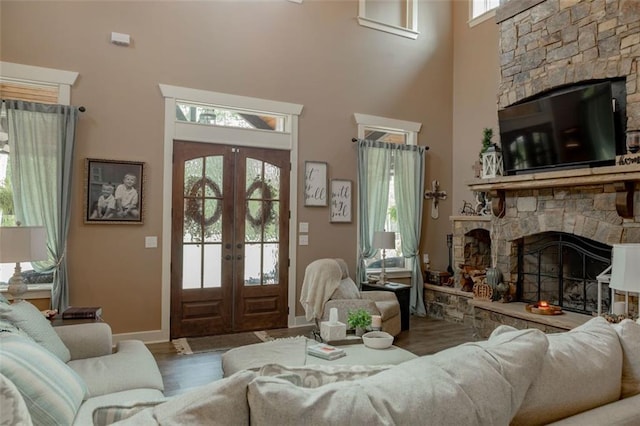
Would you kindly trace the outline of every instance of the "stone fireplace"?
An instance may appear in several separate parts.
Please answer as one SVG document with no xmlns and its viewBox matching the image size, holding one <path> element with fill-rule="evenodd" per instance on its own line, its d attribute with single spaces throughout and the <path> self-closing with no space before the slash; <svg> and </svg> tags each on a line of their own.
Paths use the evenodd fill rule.
<svg viewBox="0 0 640 426">
<path fill-rule="evenodd" d="M 640 242 L 640 196 L 636 183 L 640 177 L 640 167 L 634 165 L 579 169 L 497 178 L 485 184 L 471 185 L 471 189 L 489 192 L 492 198 L 491 244 L 496 265 L 512 288 L 511 293 L 519 300 L 531 301 L 544 296 L 577 311 L 586 313 L 595 310 L 592 302 L 596 275 L 609 264 L 611 244 Z M 544 92 L 590 81 L 624 79 L 626 91 L 627 132 L 640 130 L 640 78 L 638 72 L 638 60 L 640 56 L 640 2 L 631 0 L 529 0 L 505 2 L 497 11 L 496 20 L 499 26 L 499 39 L 501 79 L 498 96 L 498 108 L 503 108 Z M 540 251 L 527 249 L 536 244 L 556 247 Z M 564 236 L 564 242 L 551 243 L 548 239 Z"/>
<path fill-rule="evenodd" d="M 500 269 L 514 299 L 533 300 L 545 296 L 571 306 L 577 311 L 586 313 L 593 310 L 594 277 L 609 263 L 611 245 L 619 243 L 640 243 L 640 165 L 626 165 L 541 172 L 473 181 L 469 186 L 471 190 L 490 194 L 493 214 L 489 217 L 453 216 L 453 265 L 456 270 L 455 290 L 459 290 L 459 264 L 465 263 L 465 245 L 475 229 L 489 230 L 492 263 Z M 497 101 L 499 110 L 542 93 L 586 82 L 620 79 L 626 81 L 626 133 L 640 131 L 640 77 L 638 71 L 638 60 L 640 56 L 640 0 L 505 0 L 495 14 L 499 28 L 499 43 L 501 79 Z M 579 242 L 582 248 L 576 252 L 542 252 L 526 248 L 546 244 L 543 239 L 559 237 Z M 488 314 L 473 313 L 464 302 L 466 311 L 459 315 L 459 319 L 470 317 L 483 336 L 491 330 L 484 325 L 478 325 L 478 320 L 485 319 L 495 325 L 504 322 Z M 565 257 L 579 257 L 588 246 L 598 247 L 588 259 L 569 263 Z M 494 312 L 509 304 L 486 302 Z M 450 304 L 441 309 L 446 317 L 453 308 Z M 536 276 L 541 269 L 556 278 Z M 439 300 L 437 295 L 424 298 L 435 304 Z M 521 321 L 521 310 L 513 308 L 514 315 Z M 472 297 L 455 293 L 456 303 L 460 305 L 459 297 Z M 605 300 L 604 310 L 610 302 Z"/>
</svg>

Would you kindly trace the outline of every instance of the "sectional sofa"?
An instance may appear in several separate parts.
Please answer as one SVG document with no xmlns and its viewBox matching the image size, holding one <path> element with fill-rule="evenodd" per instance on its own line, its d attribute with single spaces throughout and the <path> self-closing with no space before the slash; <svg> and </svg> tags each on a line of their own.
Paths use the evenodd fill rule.
<svg viewBox="0 0 640 426">
<path fill-rule="evenodd" d="M 52 403 L 57 412 L 69 405 L 67 421 L 56 424 L 108 424 L 119 421 L 120 425 L 182 424 L 233 425 L 415 424 L 434 425 L 594 425 L 599 424 L 640 425 L 640 325 L 629 320 L 613 325 L 600 318 L 595 318 L 569 332 L 547 335 L 536 329 L 518 330 L 505 326 L 498 327 L 487 341 L 468 343 L 428 356 L 419 357 L 394 366 L 307 366 L 295 367 L 269 364 L 256 371 L 244 370 L 179 396 L 163 399 L 157 366 L 140 345 L 133 343 L 131 358 L 110 362 L 112 355 L 82 354 L 87 363 L 51 362 L 46 368 L 55 372 L 56 394 L 69 397 Z M 20 420 L 19 413 L 27 412 L 34 424 L 51 424 L 34 404 L 24 382 L 15 373 L 21 358 L 32 358 L 35 369 L 43 355 L 32 348 L 46 343 L 36 344 L 21 336 L 19 328 L 1 337 L 2 374 L 1 413 L 15 415 L 16 422 L 1 420 L 9 424 L 31 424 Z M 94 346 L 77 342 L 69 345 L 71 354 Z M 49 385 L 48 378 L 32 377 L 27 380 L 42 381 L 41 392 Z M 128 346 L 121 343 L 115 356 L 127 356 Z M 59 333 L 63 341 L 78 332 L 70 329 Z M 9 388 L 18 388 L 10 397 L 5 396 Z M 23 342 L 11 352 L 8 347 L 17 346 L 16 342 Z M 53 353 L 61 349 L 53 347 L 48 352 Z"/>
<path fill-rule="evenodd" d="M 613 326 L 601 318 L 595 318 L 570 332 L 546 335 L 537 329 L 518 330 L 505 326 L 497 328 L 487 341 L 464 344 L 433 355 L 420 357 L 395 366 L 319 366 L 289 367 L 274 364 L 265 366 L 258 372 L 246 370 L 141 411 L 122 421 L 122 425 L 175 424 L 240 425 L 323 425 L 327 424 L 470 425 L 635 425 L 640 424 L 640 325 L 629 320 Z"/>
</svg>

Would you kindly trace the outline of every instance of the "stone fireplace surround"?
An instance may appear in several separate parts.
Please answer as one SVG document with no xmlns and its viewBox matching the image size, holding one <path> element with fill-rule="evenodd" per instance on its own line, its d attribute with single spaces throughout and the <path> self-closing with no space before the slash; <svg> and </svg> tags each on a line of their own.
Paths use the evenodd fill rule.
<svg viewBox="0 0 640 426">
<path fill-rule="evenodd" d="M 499 44 L 501 77 L 497 105 L 499 109 L 547 91 L 583 82 L 619 78 L 626 78 L 627 132 L 640 130 L 640 78 L 638 72 L 638 60 L 640 56 L 640 0 L 512 0 L 503 3 L 496 12 L 496 21 L 499 26 Z M 517 276 L 517 240 L 526 236 L 548 231 L 569 233 L 607 244 L 640 242 L 640 194 L 637 183 L 640 179 L 640 166 L 633 165 L 568 170 L 477 180 L 469 184 L 470 190 L 490 193 L 493 215 L 489 217 L 453 217 L 453 266 L 464 263 L 464 237 L 475 228 L 490 231 L 492 255 L 514 293 Z M 454 289 L 446 289 L 426 285 L 425 297 L 428 315 L 463 322 L 472 322 L 483 337 L 500 323 L 517 323 L 521 327 L 532 326 L 553 331 L 571 328 L 581 321 L 580 316 L 574 317 L 566 324 L 523 315 L 521 307 L 495 302 L 472 301 L 472 295 L 459 291 L 459 277 Z"/>
</svg>

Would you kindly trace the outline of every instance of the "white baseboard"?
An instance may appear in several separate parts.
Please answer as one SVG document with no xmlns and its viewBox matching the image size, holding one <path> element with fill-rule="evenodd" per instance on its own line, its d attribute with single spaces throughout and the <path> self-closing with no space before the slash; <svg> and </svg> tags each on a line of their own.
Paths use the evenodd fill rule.
<svg viewBox="0 0 640 426">
<path fill-rule="evenodd" d="M 129 333 L 122 333 L 113 335 L 113 342 L 114 344 L 120 341 L 125 340 L 140 340 L 147 344 L 154 343 L 159 343 L 166 342 L 170 341 L 168 332 L 161 330 L 151 330 L 149 331 L 145 331 Z"/>
</svg>

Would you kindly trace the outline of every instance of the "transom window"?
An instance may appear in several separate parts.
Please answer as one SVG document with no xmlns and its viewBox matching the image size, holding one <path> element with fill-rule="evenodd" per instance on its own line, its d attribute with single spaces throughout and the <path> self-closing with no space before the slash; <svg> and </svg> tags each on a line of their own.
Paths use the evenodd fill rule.
<svg viewBox="0 0 640 426">
<path fill-rule="evenodd" d="M 177 121 L 224 127 L 255 129 L 277 132 L 285 132 L 286 121 L 284 116 L 253 111 L 232 109 L 211 105 L 188 102 L 177 101 L 176 116 Z"/>
<path fill-rule="evenodd" d="M 500 4 L 500 0 L 472 0 L 470 3 L 470 20 L 469 25 L 472 26 L 484 21 L 485 20 L 494 16 L 495 14 L 495 10 Z"/>
</svg>

